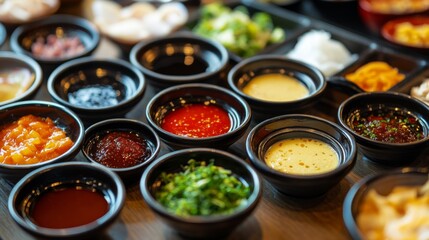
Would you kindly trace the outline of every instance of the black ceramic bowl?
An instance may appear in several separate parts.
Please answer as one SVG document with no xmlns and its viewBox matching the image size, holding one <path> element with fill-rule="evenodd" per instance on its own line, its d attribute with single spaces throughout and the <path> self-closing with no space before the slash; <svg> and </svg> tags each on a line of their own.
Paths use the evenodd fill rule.
<svg viewBox="0 0 429 240">
<path fill-rule="evenodd" d="M 21 117 L 31 114 L 37 116 L 44 117 L 48 117 L 53 120 L 55 124 L 63 129 L 67 135 L 75 144 L 67 151 L 61 155 L 50 160 L 35 164 L 22 165 L 0 164 L 0 174 L 2 177 L 14 182 L 20 179 L 26 174 L 34 169 L 55 163 L 72 160 L 79 152 L 84 138 L 84 127 L 79 118 L 70 110 L 58 104 L 41 101 L 24 101 L 10 104 L 0 107 L 0 126 L 17 120 Z"/>
<path fill-rule="evenodd" d="M 147 106 L 146 111 L 146 117 L 149 123 L 158 134 L 162 140 L 170 146 L 174 148 L 201 147 L 222 148 L 227 147 L 236 141 L 244 134 L 250 123 L 251 115 L 251 109 L 245 101 L 237 95 L 227 89 L 209 84 L 186 84 L 174 87 L 171 87 L 160 92 L 154 96 Z M 213 105 L 226 111 L 229 116 L 231 126 L 228 132 L 220 135 L 208 137 L 190 137 L 178 135 L 165 130 L 161 126 L 166 116 L 170 113 L 185 106 L 195 104 Z"/>
<path fill-rule="evenodd" d="M 228 74 L 228 81 L 229 87 L 247 101 L 254 111 L 271 114 L 292 113 L 299 110 L 303 110 L 307 107 L 310 106 L 318 101 L 322 95 L 326 87 L 326 82 L 322 73 L 316 68 L 304 63 L 286 58 L 282 56 L 266 55 L 254 57 L 245 60 L 234 66 Z M 243 88 L 256 76 L 264 75 L 266 74 L 280 74 L 294 78 L 300 81 L 309 91 L 308 96 L 297 100 L 285 101 L 278 101 L 278 102 L 259 99 L 248 95 L 243 92 Z M 284 93 L 287 94 L 288 89 L 284 89 Z"/>
<path fill-rule="evenodd" d="M 96 59 L 91 57 L 87 57 L 70 61 L 58 67 L 50 76 L 47 84 L 49 93 L 54 100 L 71 109 L 79 115 L 83 121 L 92 122 L 97 120 L 115 117 L 120 117 L 132 109 L 143 97 L 146 87 L 145 79 L 141 72 L 130 64 L 122 60 L 116 59 Z"/>
<path fill-rule="evenodd" d="M 26 72 L 30 80 L 28 85 L 28 89 L 23 92 L 14 98 L 3 101 L 0 100 L 0 106 L 24 100 L 28 100 L 35 96 L 39 89 L 42 84 L 43 74 L 40 65 L 35 61 L 31 58 L 27 56 L 10 52 L 0 52 L 0 73 L 4 73 L 9 71 L 20 70 L 26 69 L 25 74 Z M 3 89 L 0 92 L 5 91 L 9 92 L 10 90 Z M 20 76 L 18 73 L 16 76 Z M 5 93 L 0 93 L 1 94 Z"/>
<path fill-rule="evenodd" d="M 287 195 L 298 197 L 314 197 L 322 195 L 339 183 L 352 169 L 356 161 L 356 147 L 354 137 L 344 129 L 336 124 L 318 117 L 307 115 L 292 114 L 271 118 L 261 123 L 252 129 L 247 138 L 246 143 L 246 151 L 252 165 L 260 172 L 265 179 L 269 182 L 279 191 Z M 324 173 L 308 175 L 302 175 L 285 173 L 275 170 L 267 165 L 264 159 L 266 153 L 270 146 L 279 141 L 290 138 L 308 138 L 320 140 L 330 145 L 335 151 L 339 158 L 339 165 L 334 169 Z"/>
<path fill-rule="evenodd" d="M 421 101 L 404 94 L 391 92 L 375 92 L 371 93 L 361 93 L 351 97 L 342 103 L 339 107 L 337 116 L 340 124 L 353 134 L 363 154 L 370 160 L 386 164 L 398 164 L 412 161 L 424 148 L 428 146 L 429 136 L 429 106 Z M 425 138 L 416 141 L 405 143 L 392 143 L 373 140 L 367 137 L 362 136 L 353 129 L 352 121 L 362 119 L 359 117 L 374 113 L 380 112 L 390 111 L 398 116 L 406 116 L 415 117 L 420 124 Z"/>
<path fill-rule="evenodd" d="M 120 179 L 117 175 L 105 168 L 94 164 L 77 162 L 71 163 L 62 163 L 46 166 L 31 172 L 15 185 L 11 192 L 8 202 L 9 213 L 17 224 L 23 229 L 32 235 L 39 238 L 64 239 L 80 239 L 92 237 L 103 232 L 118 216 L 124 204 L 126 192 Z M 42 226 L 32 219 L 35 207 L 44 195 L 53 192 L 69 189 L 85 189 L 99 194 L 104 198 L 107 203 L 107 212 L 96 220 L 83 225 L 79 225 L 75 227 L 63 228 L 46 227 L 44 224 Z M 88 201 L 92 198 L 86 198 L 87 204 L 95 204 Z M 57 207 L 55 203 L 51 203 L 52 207 Z M 77 210 L 78 214 L 82 214 Z"/>
<path fill-rule="evenodd" d="M 109 120 L 101 121 L 89 127 L 85 132 L 85 137 L 82 149 L 84 156 L 90 161 L 104 166 L 104 164 L 97 161 L 93 158 L 96 154 L 97 144 L 105 137 L 107 133 L 120 132 L 133 133 L 133 135 L 138 135 L 140 138 L 145 140 L 145 148 L 149 151 L 143 162 L 137 164 L 132 166 L 118 168 L 106 166 L 111 170 L 119 175 L 122 179 L 128 183 L 140 177 L 145 168 L 156 158 L 160 150 L 160 141 L 156 133 L 148 126 L 142 122 L 129 119 L 111 119 Z M 121 148 L 125 149 L 129 147 L 125 141 L 122 142 Z"/>
<path fill-rule="evenodd" d="M 94 25 L 85 19 L 79 17 L 64 15 L 55 15 L 46 19 L 30 24 L 18 27 L 11 35 L 10 40 L 11 49 L 15 52 L 26 54 L 34 59 L 41 64 L 46 72 L 50 72 L 57 66 L 67 61 L 89 55 L 97 48 L 100 38 L 98 31 Z M 48 35 L 55 35 L 57 38 L 61 38 L 65 36 L 70 37 L 78 37 L 84 48 L 82 52 L 62 57 L 46 58 L 34 55 L 32 51 L 32 46 L 38 38 L 46 39 Z"/>
<path fill-rule="evenodd" d="M 417 187 L 423 186 L 428 179 L 428 169 L 424 168 L 402 168 L 404 169 L 399 169 L 376 174 L 371 176 L 368 176 L 355 184 L 349 191 L 346 196 L 343 206 L 343 220 L 348 231 L 353 240 L 358 240 L 365 239 L 365 237 L 359 228 L 357 222 L 357 216 L 360 211 L 361 204 L 369 191 L 374 190 L 381 195 L 386 196 L 392 191 L 392 189 L 398 186 Z"/>
<path fill-rule="evenodd" d="M 163 88 L 186 83 L 209 82 L 215 82 L 220 80 L 221 76 L 227 65 L 228 61 L 228 54 L 226 49 L 219 43 L 195 35 L 182 33 L 167 37 L 141 42 L 131 49 L 130 58 L 131 63 L 139 68 L 148 79 L 151 84 L 159 88 Z"/>
<path fill-rule="evenodd" d="M 193 148 L 169 153 L 155 160 L 144 172 L 140 183 L 140 186 L 143 197 L 151 209 L 168 225 L 182 235 L 193 238 L 216 239 L 227 235 L 250 215 L 257 205 L 261 197 L 262 189 L 259 177 L 255 171 L 243 160 L 229 153 L 223 151 L 205 148 Z M 228 215 L 206 216 L 191 216 L 187 217 L 179 216 L 170 212 L 161 204 L 156 200 L 154 194 L 159 186 L 158 178 L 162 172 L 173 173 L 183 171 L 182 167 L 187 164 L 191 158 L 199 162 L 204 161 L 214 160 L 214 165 L 222 167 L 229 170 L 238 178 L 249 186 L 251 190 L 246 205 Z"/>
</svg>

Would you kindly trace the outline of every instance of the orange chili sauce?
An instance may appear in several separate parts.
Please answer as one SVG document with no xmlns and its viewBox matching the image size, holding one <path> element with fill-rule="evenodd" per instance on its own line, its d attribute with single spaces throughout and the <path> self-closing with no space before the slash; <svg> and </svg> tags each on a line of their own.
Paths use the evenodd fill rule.
<svg viewBox="0 0 429 240">
<path fill-rule="evenodd" d="M 161 127 L 165 130 L 174 134 L 188 137 L 199 138 L 215 136 L 227 133 L 231 127 L 231 121 L 227 112 L 222 108 L 215 105 L 195 104 L 190 105 L 186 105 L 180 108 L 175 109 L 166 115 L 162 122 Z"/>
<path fill-rule="evenodd" d="M 108 202 L 106 200 L 103 195 L 97 192 L 86 189 L 66 188 L 67 189 L 55 190 L 42 194 L 35 204 L 31 214 L 32 219 L 36 225 L 43 227 L 58 229 L 76 227 L 90 223 L 96 220 L 106 214 L 109 208 Z"/>
<path fill-rule="evenodd" d="M 57 127 L 53 121 L 49 118 L 44 118 L 32 115 L 27 115 L 22 117 L 18 120 L 1 127 L 0 134 L 0 163 L 18 165 L 33 164 L 49 160 L 57 157 L 64 153 L 72 147 L 74 143 L 61 128 Z"/>
</svg>

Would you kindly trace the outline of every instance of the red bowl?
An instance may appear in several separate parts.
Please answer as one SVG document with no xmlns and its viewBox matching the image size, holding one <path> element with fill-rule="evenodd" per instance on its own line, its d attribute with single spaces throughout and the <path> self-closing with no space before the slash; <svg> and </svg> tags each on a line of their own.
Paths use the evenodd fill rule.
<svg viewBox="0 0 429 240">
<path fill-rule="evenodd" d="M 418 50 L 429 50 L 429 41 L 423 45 L 418 45 L 410 44 L 398 41 L 394 36 L 395 33 L 398 25 L 402 23 L 406 23 L 407 22 L 415 26 L 423 25 L 425 24 L 429 24 L 429 17 L 427 16 L 414 16 L 410 17 L 405 17 L 392 20 L 391 20 L 384 24 L 381 30 L 381 35 L 388 41 L 398 45 L 407 47 L 412 48 Z"/>
<path fill-rule="evenodd" d="M 391 12 L 381 12 L 374 9 L 372 3 L 381 0 L 359 0 L 359 12 L 362 19 L 366 26 L 375 34 L 379 34 L 380 30 L 384 24 L 390 20 L 401 17 L 412 16 L 412 15 L 429 13 L 429 7 L 418 11 Z"/>
</svg>

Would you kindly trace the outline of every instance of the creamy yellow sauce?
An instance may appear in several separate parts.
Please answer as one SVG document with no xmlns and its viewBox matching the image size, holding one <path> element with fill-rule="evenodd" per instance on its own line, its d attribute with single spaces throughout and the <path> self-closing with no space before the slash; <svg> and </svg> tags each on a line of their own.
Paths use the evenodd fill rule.
<svg viewBox="0 0 429 240">
<path fill-rule="evenodd" d="M 296 79 L 292 77 L 286 76 L 282 74 L 277 74 L 268 74 L 257 76 L 249 81 L 249 83 L 243 88 L 243 92 L 248 95 L 255 98 L 268 101 L 280 102 L 297 100 L 305 97 L 309 95 L 309 91 L 303 83 Z"/>
<path fill-rule="evenodd" d="M 267 151 L 264 157 L 266 164 L 270 167 L 278 171 L 286 173 L 304 175 L 310 175 L 328 172 L 336 168 L 339 164 L 339 158 L 337 152 L 328 144 L 320 140 L 308 138 L 290 138 L 292 139 L 287 139 L 274 143 Z"/>
</svg>

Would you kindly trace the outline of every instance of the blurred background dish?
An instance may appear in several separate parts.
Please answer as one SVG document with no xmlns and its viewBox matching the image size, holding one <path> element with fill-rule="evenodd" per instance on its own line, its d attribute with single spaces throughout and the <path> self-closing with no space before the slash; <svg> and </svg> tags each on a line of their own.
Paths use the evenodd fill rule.
<svg viewBox="0 0 429 240">
<path fill-rule="evenodd" d="M 48 82 L 48 92 L 55 101 L 73 110 L 86 124 L 95 122 L 102 119 L 117 117 L 122 117 L 134 107 L 142 98 L 146 89 L 146 82 L 144 77 L 139 70 L 127 62 L 117 59 L 106 59 L 87 57 L 67 62 L 57 68 L 50 76 Z"/>
<path fill-rule="evenodd" d="M 160 5 L 156 7 L 153 3 L 157 1 L 135 1 L 123 6 L 115 1 L 103 0 L 94 0 L 88 6 L 92 20 L 102 34 L 120 46 L 125 50 L 128 51 L 136 44 L 142 41 L 147 41 L 151 39 L 166 36 L 179 29 L 188 21 L 189 15 L 187 8 L 181 1 L 159 1 Z"/>
<path fill-rule="evenodd" d="M 31 172 L 15 185 L 9 197 L 8 204 L 9 212 L 15 222 L 23 229 L 35 237 L 40 238 L 71 239 L 86 239 L 100 236 L 116 219 L 124 206 L 126 191 L 119 177 L 114 173 L 103 167 L 87 163 L 76 162 L 49 165 Z"/>
<path fill-rule="evenodd" d="M 4 0 L 0 5 L 0 22 L 9 25 L 17 25 L 24 24 L 36 21 L 49 16 L 55 13 L 59 9 L 60 5 L 60 0 L 28 0 L 24 1 L 18 0 Z"/>
<path fill-rule="evenodd" d="M 43 78 L 43 74 L 40 65 L 34 60 L 28 56 L 11 52 L 0 52 L 0 106 L 24 100 L 28 100 L 32 98 L 36 95 L 42 84 Z"/>
<path fill-rule="evenodd" d="M 386 22 L 383 26 L 381 30 L 381 35 L 387 40 L 393 43 L 398 45 L 407 47 L 416 50 L 423 51 L 427 51 L 429 48 L 429 17 L 425 16 L 413 16 L 411 17 L 407 17 L 399 18 Z"/>
<path fill-rule="evenodd" d="M 418 14 L 425 14 L 429 12 L 429 0 L 359 0 L 359 12 L 361 17 L 368 28 L 374 33 L 378 35 L 383 25 L 388 21 L 399 17 L 403 17 L 410 16 Z"/>
<path fill-rule="evenodd" d="M 58 104 L 42 101 L 22 101 L 2 106 L 0 108 L 1 129 L 2 151 L 2 160 L 0 164 L 0 175 L 5 179 L 15 182 L 31 171 L 41 167 L 55 163 L 69 161 L 73 159 L 79 153 L 84 137 L 84 126 L 78 117 L 70 110 Z"/>
<path fill-rule="evenodd" d="M 343 220 L 348 231 L 352 239 L 379 239 L 373 236 L 377 236 L 382 239 L 386 239 L 390 237 L 411 238 L 417 239 L 427 232 L 427 215 L 423 213 L 427 211 L 426 199 L 428 198 L 427 186 L 428 178 L 428 169 L 424 168 L 404 168 L 402 169 L 392 170 L 368 176 L 358 182 L 350 189 L 345 198 L 343 206 Z"/>
<path fill-rule="evenodd" d="M 55 15 L 46 19 L 34 23 L 21 26 L 14 30 L 10 39 L 10 47 L 15 52 L 24 54 L 29 56 L 36 60 L 42 66 L 46 76 L 57 66 L 67 61 L 92 54 L 99 44 L 100 38 L 98 31 L 94 25 L 84 18 L 68 15 Z"/>
</svg>

